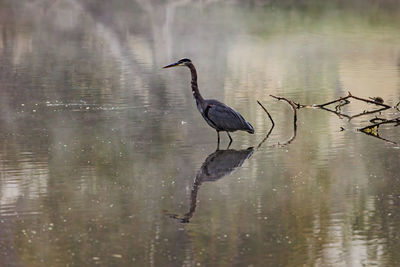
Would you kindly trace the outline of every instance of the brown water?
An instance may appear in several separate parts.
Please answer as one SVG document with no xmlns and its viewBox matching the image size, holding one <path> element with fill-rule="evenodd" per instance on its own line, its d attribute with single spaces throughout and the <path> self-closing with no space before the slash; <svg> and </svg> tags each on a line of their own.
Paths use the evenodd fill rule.
<svg viewBox="0 0 400 267">
<path fill-rule="evenodd" d="M 167 4 L 144 1 L 3 1 L 0 6 L 0 260 L 3 266 L 246 266 L 374 266 L 400 266 L 400 128 L 388 123 L 378 128 L 379 136 L 390 142 L 356 131 L 376 116 L 388 119 L 400 116 L 394 108 L 350 120 L 319 109 L 306 108 L 298 110 L 297 132 L 293 140 L 292 111 L 287 103 L 272 99 L 269 94 L 286 97 L 303 104 L 320 104 L 351 93 L 362 98 L 381 96 L 390 107 L 400 101 L 400 6 L 391 0 L 372 5 L 337 4 L 300 5 L 296 7 L 245 4 L 213 1 L 171 1 Z M 160 68 L 184 57 L 192 58 L 198 70 L 200 88 L 204 96 L 221 100 L 239 111 L 257 129 L 254 135 L 240 132 L 232 134 L 234 141 L 229 150 L 225 151 L 229 138 L 223 133 L 221 151 L 216 151 L 216 133 L 205 123 L 193 104 L 189 71 L 182 68 L 164 70 Z M 375 105 L 352 100 L 350 104 L 342 107 L 342 112 L 351 115 L 375 109 Z M 269 138 L 257 149 L 272 125 L 255 100 L 261 101 L 269 110 L 276 124 Z"/>
</svg>

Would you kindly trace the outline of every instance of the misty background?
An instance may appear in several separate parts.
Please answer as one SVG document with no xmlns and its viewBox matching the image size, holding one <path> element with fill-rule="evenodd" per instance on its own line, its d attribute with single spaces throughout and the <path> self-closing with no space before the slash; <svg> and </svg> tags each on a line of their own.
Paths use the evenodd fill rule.
<svg viewBox="0 0 400 267">
<path fill-rule="evenodd" d="M 400 4 L 396 0 L 344 1 L 147 1 L 143 0 L 97 1 L 92 0 L 32 1 L 0 0 L 0 261 L 7 266 L 90 266 L 95 264 L 110 266 L 196 266 L 200 265 L 239 266 L 297 266 L 302 265 L 399 266 L 400 224 L 399 127 L 386 125 L 379 128 L 379 135 L 395 143 L 390 143 L 356 131 L 376 116 L 388 119 L 400 116 L 398 110 L 392 108 L 378 114 L 361 116 L 351 120 L 320 110 L 298 109 L 297 135 L 289 145 L 279 145 L 293 137 L 292 112 L 289 105 L 271 98 L 270 94 L 286 97 L 303 104 L 320 104 L 351 93 L 364 98 L 380 96 L 392 107 L 400 101 Z M 242 132 L 232 133 L 234 141 L 227 154 L 215 154 L 217 138 L 215 131 L 208 127 L 195 107 L 190 88 L 190 72 L 183 68 L 161 70 L 164 65 L 189 57 L 197 67 L 199 88 L 205 98 L 215 98 L 238 110 L 255 128 L 254 136 Z M 263 140 L 271 125 L 257 100 L 267 107 L 276 124 L 269 138 L 247 159 L 237 157 Z M 351 115 L 374 109 L 373 105 L 353 101 L 341 110 Z M 177 213 L 180 218 L 193 209 L 193 203 L 197 203 L 189 223 L 183 223 L 168 215 Z M 221 148 L 226 149 L 229 140 L 223 132 Z"/>
</svg>

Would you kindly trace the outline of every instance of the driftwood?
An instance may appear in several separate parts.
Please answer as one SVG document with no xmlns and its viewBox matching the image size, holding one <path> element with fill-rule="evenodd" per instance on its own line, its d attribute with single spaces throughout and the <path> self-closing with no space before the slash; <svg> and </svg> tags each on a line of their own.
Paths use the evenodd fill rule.
<svg viewBox="0 0 400 267">
<path fill-rule="evenodd" d="M 279 100 L 283 100 L 287 102 L 292 107 L 293 111 L 293 134 L 291 138 L 285 142 L 281 143 L 278 143 L 279 146 L 282 146 L 290 144 L 296 137 L 297 135 L 297 111 L 296 104 L 291 100 L 284 97 L 280 97 L 272 95 L 269 95 L 269 96 Z M 299 103 L 298 105 L 300 105 Z"/>
<path fill-rule="evenodd" d="M 371 114 L 377 113 L 387 109 L 392 108 L 396 109 L 400 112 L 399 108 L 400 102 L 399 102 L 394 106 L 392 107 L 388 105 L 383 103 L 384 102 L 382 98 L 378 97 L 367 99 L 355 96 L 348 92 L 348 95 L 326 103 L 319 105 L 315 105 L 322 109 L 333 113 L 341 117 L 341 116 L 346 117 L 350 120 L 354 118 L 366 115 Z M 397 144 L 396 142 L 389 140 L 379 136 L 378 129 L 380 125 L 385 124 L 395 124 L 394 126 L 400 125 L 400 117 L 388 120 L 383 118 L 375 118 L 370 120 L 371 124 L 362 128 L 356 129 L 368 135 L 379 139 L 392 144 Z M 368 103 L 377 105 L 383 108 L 370 111 L 365 111 L 361 113 L 351 116 L 342 113 L 338 111 L 340 107 L 350 103 L 349 98 L 351 98 Z M 335 109 L 336 111 L 326 108 L 326 106 L 337 102 L 339 102 Z M 346 104 L 341 104 L 341 101 L 346 101 Z"/>
<path fill-rule="evenodd" d="M 335 106 L 335 110 L 336 112 L 340 112 L 341 111 L 341 107 L 342 107 L 351 103 L 349 100 L 345 99 L 346 100 L 342 100 L 345 102 L 340 101 L 338 105 Z"/>
<path fill-rule="evenodd" d="M 348 95 L 344 97 L 341 97 L 337 99 L 323 104 L 317 105 L 315 106 L 319 107 L 323 107 L 334 103 L 340 101 L 345 100 L 349 98 L 353 98 L 361 101 L 373 104 L 380 106 L 382 106 L 387 108 L 391 108 L 391 106 L 384 104 L 381 102 L 376 101 L 371 99 L 359 98 L 361 97 L 354 96 L 349 92 L 348 91 Z"/>
<path fill-rule="evenodd" d="M 265 107 L 257 100 L 257 102 L 267 114 L 272 123 L 272 125 L 271 129 L 274 128 L 275 124 L 272 118 L 272 117 Z"/>
<path fill-rule="evenodd" d="M 297 115 L 297 111 L 296 111 L 297 109 L 295 103 L 289 99 L 288 99 L 284 97 L 278 97 L 273 95 L 269 95 L 272 97 L 278 100 L 283 100 L 289 103 L 291 106 L 293 110 L 294 114 L 294 125 L 296 129 Z"/>
<path fill-rule="evenodd" d="M 297 131 L 297 109 L 306 108 L 318 108 L 332 113 L 336 115 L 340 118 L 346 117 L 349 121 L 357 117 L 378 113 L 388 109 L 393 108 L 399 111 L 400 101 L 393 107 L 383 103 L 384 102 L 382 98 L 378 97 L 368 99 L 355 96 L 348 92 L 347 96 L 337 98 L 337 99 L 321 104 L 306 105 L 299 103 L 297 103 L 287 98 L 270 95 L 272 97 L 276 99 L 285 101 L 290 104 L 293 110 L 294 114 L 294 132 L 292 137 L 287 141 L 283 143 L 278 143 L 280 146 L 289 144 L 295 139 Z M 398 144 L 395 142 L 391 141 L 379 136 L 379 135 L 376 131 L 379 125 L 386 124 L 395 124 L 394 126 L 400 125 L 400 117 L 394 119 L 388 120 L 380 118 L 376 118 L 371 120 L 372 124 L 359 129 L 358 130 L 366 134 L 377 138 L 393 144 Z M 380 108 L 374 110 L 368 111 L 364 111 L 358 114 L 350 116 L 341 112 L 342 107 L 351 103 L 350 100 L 353 99 L 358 100 L 370 104 L 374 104 Z M 267 110 L 263 107 L 259 101 L 257 101 L 259 104 L 266 112 L 270 118 L 273 124 L 272 128 L 264 139 L 257 148 L 259 148 L 268 138 L 273 128 L 274 123 L 270 115 Z M 335 107 L 335 111 L 327 107 L 328 106 L 335 103 L 339 103 Z M 343 128 L 341 131 L 345 130 Z"/>
<path fill-rule="evenodd" d="M 272 123 L 272 125 L 266 136 L 259 144 L 256 149 L 260 149 L 259 148 L 269 137 L 272 132 L 273 128 L 274 128 L 275 124 L 272 118 L 272 117 L 266 108 L 257 100 L 257 102 L 261 107 L 267 114 Z"/>
<path fill-rule="evenodd" d="M 293 122 L 294 132 L 292 136 L 289 140 L 282 143 L 278 142 L 277 146 L 283 146 L 291 143 L 295 138 L 297 134 L 297 104 L 292 101 L 291 100 L 284 97 L 279 97 L 271 95 L 270 96 L 278 100 L 282 100 L 287 102 L 292 108 L 293 112 Z M 271 128 L 264 139 L 261 141 L 257 147 L 257 149 L 268 139 L 275 125 L 275 124 L 271 116 L 265 107 L 258 101 L 257 102 L 267 114 L 269 117 L 272 123 L 272 127 Z M 272 145 L 275 146 L 277 145 Z"/>
<path fill-rule="evenodd" d="M 349 92 L 348 91 L 348 95 L 344 97 L 341 97 L 332 101 L 325 103 L 317 105 L 312 105 L 316 107 L 335 114 L 341 118 L 344 117 L 348 118 L 348 120 L 358 117 L 383 111 L 392 107 L 374 99 L 367 99 L 355 96 L 354 96 Z M 380 109 L 369 111 L 365 111 L 361 113 L 351 116 L 348 115 L 340 112 L 341 111 L 341 107 L 350 103 L 349 99 L 351 99 L 351 98 L 368 103 L 373 104 L 374 104 L 381 107 Z M 335 107 L 335 110 L 330 109 L 325 106 L 327 106 L 338 102 L 340 103 Z M 303 105 L 298 105 L 301 107 L 306 107 Z M 342 102 L 343 101 L 346 103 L 342 104 Z"/>
<path fill-rule="evenodd" d="M 282 143 L 279 142 L 278 145 L 281 146 L 287 145 L 289 144 L 296 138 L 297 134 L 297 110 L 296 106 L 300 106 L 300 104 L 297 104 L 297 105 L 291 100 L 284 97 L 278 97 L 273 95 L 269 95 L 272 97 L 280 101 L 280 100 L 284 100 L 285 101 L 292 107 L 293 113 L 293 133 L 292 137 L 288 140 Z"/>
<path fill-rule="evenodd" d="M 203 182 L 212 182 L 220 179 L 230 174 L 237 169 L 241 167 L 246 160 L 250 159 L 254 152 L 254 148 L 250 147 L 243 150 L 220 150 L 218 149 L 207 157 L 197 174 L 194 180 L 190 196 L 189 211 L 182 215 L 165 212 L 169 217 L 177 220 L 182 223 L 189 223 L 193 216 L 196 210 L 198 202 L 197 198 L 199 189 Z M 296 138 L 297 132 L 297 109 L 308 107 L 316 107 L 334 113 L 340 117 L 342 116 L 351 119 L 363 115 L 375 113 L 392 107 L 375 100 L 370 100 L 354 96 L 349 92 L 347 96 L 319 105 L 304 105 L 293 101 L 284 97 L 280 97 L 271 95 L 270 96 L 280 101 L 286 101 L 292 107 L 293 113 L 293 135 L 288 141 L 276 144 L 279 146 L 290 144 Z M 352 116 L 340 113 L 341 107 L 350 104 L 349 98 L 351 98 L 380 106 L 383 108 L 377 110 L 365 112 Z M 400 126 L 400 117 L 388 120 L 383 118 L 376 118 L 369 120 L 372 124 L 357 130 L 361 132 L 392 144 L 397 144 L 397 143 L 379 136 L 377 130 L 380 125 L 385 124 L 394 124 L 394 126 Z M 272 124 L 270 129 L 263 140 L 257 146 L 256 151 L 269 138 L 275 126 L 275 123 L 271 115 L 266 108 L 262 105 L 260 101 L 257 102 L 268 116 Z M 325 107 L 336 102 L 340 102 L 335 107 L 335 111 Z M 400 101 L 393 108 L 399 110 Z M 341 131 L 345 130 L 341 126 Z"/>
<path fill-rule="evenodd" d="M 400 101 L 393 107 L 396 109 L 399 111 L 400 111 L 399 107 L 400 103 Z"/>
</svg>

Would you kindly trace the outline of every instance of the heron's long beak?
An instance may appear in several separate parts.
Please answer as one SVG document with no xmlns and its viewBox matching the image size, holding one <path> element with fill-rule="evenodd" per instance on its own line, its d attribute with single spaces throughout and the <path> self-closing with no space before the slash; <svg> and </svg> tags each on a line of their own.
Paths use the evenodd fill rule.
<svg viewBox="0 0 400 267">
<path fill-rule="evenodd" d="M 175 67 L 181 65 L 177 62 L 163 67 L 164 68 L 168 68 Z"/>
</svg>

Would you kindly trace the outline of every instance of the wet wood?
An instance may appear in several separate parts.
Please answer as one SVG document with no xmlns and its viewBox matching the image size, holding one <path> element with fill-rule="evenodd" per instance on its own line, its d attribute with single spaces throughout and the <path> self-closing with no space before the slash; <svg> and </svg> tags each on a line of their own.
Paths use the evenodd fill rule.
<svg viewBox="0 0 400 267">
<path fill-rule="evenodd" d="M 374 99 L 367 99 L 352 95 L 351 92 L 348 92 L 348 96 L 340 97 L 331 101 L 322 104 L 312 105 L 312 107 L 316 107 L 335 114 L 340 118 L 346 117 L 349 120 L 365 115 L 377 113 L 387 109 L 392 108 L 391 106 L 385 104 L 381 101 L 376 101 L 374 97 Z M 370 111 L 364 111 L 358 114 L 352 116 L 345 114 L 341 112 L 341 107 L 342 107 L 351 103 L 349 99 L 351 99 L 351 98 L 367 103 L 376 105 L 382 107 L 382 108 Z M 339 102 L 339 104 L 335 106 L 335 110 L 332 110 L 326 106 Z M 311 105 L 303 105 L 299 103 L 296 103 L 297 107 L 308 107 Z"/>
<path fill-rule="evenodd" d="M 313 107 L 311 108 L 318 108 L 332 113 L 336 115 L 341 119 L 346 117 L 349 121 L 355 118 L 362 116 L 378 113 L 387 109 L 392 108 L 399 110 L 400 102 L 399 102 L 393 107 L 383 103 L 384 102 L 382 98 L 378 97 L 368 99 L 352 95 L 349 91 L 347 96 L 340 97 L 331 101 L 321 104 L 306 105 L 292 101 L 292 100 L 285 97 L 270 95 L 271 97 L 276 99 L 280 101 L 282 100 L 287 102 L 292 108 L 294 116 L 294 131 L 292 137 L 287 141 L 283 143 L 278 142 L 278 146 L 281 146 L 289 144 L 296 138 L 297 132 L 297 109 Z M 393 144 L 397 144 L 397 143 L 386 139 L 379 136 L 375 131 L 379 125 L 386 124 L 395 124 L 394 126 L 400 125 L 400 117 L 394 119 L 388 120 L 381 118 L 376 118 L 371 120 L 372 124 L 362 128 L 358 129 L 364 133 L 380 139 Z M 341 107 L 350 104 L 350 99 L 354 99 L 360 101 L 370 104 L 373 104 L 381 108 L 369 111 L 365 110 L 358 114 L 352 116 L 342 113 L 341 112 Z M 270 130 L 265 137 L 257 147 L 258 148 L 267 140 L 273 129 L 275 124 L 271 116 L 265 107 L 258 101 L 257 102 L 263 109 L 267 114 L 272 122 L 272 126 Z M 331 109 L 326 106 L 333 104 L 339 102 L 335 107 L 335 111 Z"/>
<path fill-rule="evenodd" d="M 293 112 L 293 134 L 291 138 L 289 140 L 282 143 L 278 143 L 279 146 L 283 146 L 289 144 L 296 138 L 297 134 L 297 110 L 296 106 L 301 106 L 300 104 L 296 104 L 291 100 L 287 98 L 283 97 L 278 97 L 273 95 L 269 95 L 272 97 L 280 101 L 281 100 L 283 100 L 290 104 L 292 108 Z"/>
<path fill-rule="evenodd" d="M 294 123 L 296 126 L 297 118 L 297 110 L 296 106 L 293 101 L 284 97 L 278 97 L 273 95 L 269 95 L 272 97 L 280 101 L 281 100 L 283 100 L 290 104 L 293 110 L 294 114 Z"/>
<path fill-rule="evenodd" d="M 257 100 L 257 102 L 266 113 L 271 121 L 272 123 L 272 129 L 275 125 L 275 124 L 272 118 L 272 117 L 266 108 Z"/>
<path fill-rule="evenodd" d="M 316 105 L 316 106 L 321 108 L 331 104 L 335 103 L 339 101 L 345 100 L 351 97 L 351 95 L 347 95 L 349 96 L 341 97 L 339 98 L 328 102 L 323 104 Z"/>
<path fill-rule="evenodd" d="M 348 92 L 348 95 L 344 97 L 341 97 L 323 104 L 315 105 L 320 108 L 340 101 L 346 101 L 346 104 L 351 103 L 347 99 L 351 98 L 368 103 L 374 104 L 380 106 L 387 108 L 391 108 L 392 107 L 383 103 L 384 102 L 377 101 L 373 99 L 368 99 L 355 96 L 350 93 L 352 92 Z"/>
<path fill-rule="evenodd" d="M 352 95 L 351 95 L 350 91 L 349 93 L 350 97 L 358 100 L 373 104 L 380 106 L 386 107 L 387 108 L 391 108 L 391 106 L 387 105 L 382 102 L 380 102 L 373 100 L 363 98 Z"/>
<path fill-rule="evenodd" d="M 266 108 L 257 100 L 257 102 L 261 107 L 267 114 L 272 123 L 272 125 L 269 131 L 266 136 L 259 144 L 256 148 L 257 149 L 259 149 L 263 143 L 267 140 L 272 132 L 273 128 L 274 128 L 275 124 L 272 118 L 272 117 Z"/>
<path fill-rule="evenodd" d="M 349 100 L 345 99 L 345 100 L 339 102 L 339 104 L 335 106 L 335 111 L 337 112 L 341 111 L 341 107 L 342 107 L 351 103 Z"/>
</svg>

